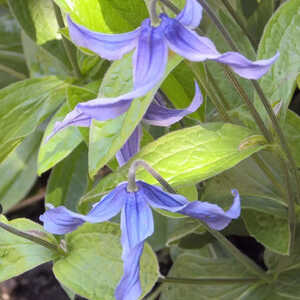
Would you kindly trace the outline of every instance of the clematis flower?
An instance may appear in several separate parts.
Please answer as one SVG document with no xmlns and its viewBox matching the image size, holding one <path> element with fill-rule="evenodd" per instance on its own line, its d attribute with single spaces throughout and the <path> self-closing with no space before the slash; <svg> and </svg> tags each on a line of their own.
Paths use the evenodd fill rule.
<svg viewBox="0 0 300 300">
<path fill-rule="evenodd" d="M 202 220 L 211 228 L 217 230 L 221 230 L 227 226 L 232 220 L 240 217 L 240 198 L 237 190 L 231 190 L 234 196 L 234 200 L 230 209 L 226 212 L 218 206 L 210 203 L 197 201 L 191 202 L 181 195 L 168 193 L 164 191 L 159 187 L 154 186 L 141 181 L 136 181 L 137 191 L 131 193 L 127 189 L 127 182 L 123 182 L 108 194 L 102 198 L 100 202 L 96 203 L 87 215 L 83 215 L 73 212 L 62 206 L 48 210 L 39 218 L 43 223 L 46 230 L 54 234 L 64 234 L 73 231 L 86 222 L 93 223 L 97 223 L 109 220 L 121 211 L 121 243 L 123 248 L 122 257 L 124 264 L 124 271 L 123 276 L 116 289 L 115 296 L 117 300 L 137 300 L 142 294 L 139 271 L 140 258 L 142 253 L 145 240 L 153 234 L 154 228 L 152 212 L 150 207 L 178 213 Z"/>
<path fill-rule="evenodd" d="M 121 58 L 125 54 L 135 49 L 133 60 L 134 89 L 144 89 L 148 90 L 152 88 L 162 79 L 167 62 L 169 49 L 190 61 L 199 61 L 211 60 L 228 65 L 240 76 L 249 79 L 258 79 L 266 73 L 278 57 L 278 53 L 273 57 L 269 59 L 252 62 L 239 53 L 235 52 L 228 52 L 221 54 L 216 48 L 212 41 L 206 37 L 200 36 L 192 30 L 199 26 L 202 16 L 202 6 L 195 0 L 186 0 L 185 8 L 182 11 L 176 18 L 171 18 L 164 14 L 160 15 L 161 23 L 156 27 L 151 25 L 150 19 L 145 19 L 139 28 L 131 32 L 120 34 L 106 34 L 95 32 L 75 23 L 68 16 L 68 25 L 71 38 L 75 44 L 89 49 L 96 53 L 100 56 L 109 60 L 116 60 Z"/>
<path fill-rule="evenodd" d="M 100 121 L 103 121 L 115 118 L 122 114 L 128 110 L 133 99 L 131 97 L 133 93 L 129 93 L 129 96 L 123 95 L 123 99 L 115 98 L 117 99 L 105 98 L 92 100 L 84 103 L 79 103 L 74 110 L 69 113 L 62 122 L 56 122 L 53 130 L 50 136 L 47 137 L 47 140 L 51 138 L 56 133 L 70 126 L 90 127 L 93 119 Z M 190 105 L 185 109 L 180 110 L 176 109 L 170 109 L 159 103 L 159 101 L 153 101 L 149 107 L 143 118 L 143 122 L 151 125 L 160 126 L 169 126 L 177 122 L 187 115 L 197 110 L 202 103 L 203 99 L 199 87 L 195 81 L 195 95 Z M 142 134 L 142 127 L 140 123 L 124 145 L 116 155 L 119 165 L 123 165 L 133 156 L 139 151 Z"/>
</svg>

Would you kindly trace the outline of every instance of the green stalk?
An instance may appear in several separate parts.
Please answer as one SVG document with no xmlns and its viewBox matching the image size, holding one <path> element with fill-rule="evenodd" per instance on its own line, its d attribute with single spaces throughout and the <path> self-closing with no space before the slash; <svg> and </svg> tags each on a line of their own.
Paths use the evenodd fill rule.
<svg viewBox="0 0 300 300">
<path fill-rule="evenodd" d="M 53 251 L 58 251 L 58 247 L 55 245 L 45 240 L 33 235 L 27 233 L 19 230 L 13 227 L 2 222 L 0 222 L 0 228 L 1 228 L 13 234 L 23 238 L 29 240 L 33 242 L 49 249 Z"/>
<path fill-rule="evenodd" d="M 242 20 L 238 14 L 235 11 L 231 5 L 228 1 L 229 0 L 222 0 L 222 1 L 224 5 L 227 9 L 236 22 L 237 23 L 248 38 L 252 45 L 254 49 L 256 48 L 255 44 L 256 44 L 252 37 L 244 25 Z"/>
<path fill-rule="evenodd" d="M 256 275 L 260 278 L 265 281 L 270 282 L 272 281 L 272 279 L 265 271 L 249 258 L 241 252 L 225 237 L 219 232 L 212 229 L 204 222 L 200 221 L 200 222 L 212 236 L 216 238 L 221 245 L 236 258 L 236 260 L 240 262 L 243 265 L 251 272 Z"/>
<path fill-rule="evenodd" d="M 193 63 L 186 61 L 187 65 L 188 64 L 195 76 L 198 81 L 205 90 L 208 95 L 216 108 L 221 117 L 224 122 L 231 122 L 230 119 L 229 115 L 228 115 L 224 106 L 223 105 L 218 99 L 210 88 L 209 84 L 206 82 L 204 82 L 202 77 L 195 63 Z"/>
<path fill-rule="evenodd" d="M 74 48 L 73 44 L 67 39 L 62 35 L 62 40 L 67 56 L 72 67 L 74 73 L 77 78 L 81 78 L 82 76 L 77 60 L 76 53 L 73 48 Z M 62 14 L 60 9 L 53 0 L 53 5 L 57 22 L 59 26 L 59 28 L 64 28 L 65 26 Z"/>
<path fill-rule="evenodd" d="M 151 21 L 152 26 L 158 26 L 160 23 L 160 19 L 157 13 L 157 4 L 158 0 L 146 0 L 146 2 L 148 9 Z"/>
<path fill-rule="evenodd" d="M 16 78 L 20 80 L 24 80 L 28 77 L 25 74 L 18 72 L 11 68 L 2 64 L 0 64 L 0 71 L 3 71 Z"/>
</svg>

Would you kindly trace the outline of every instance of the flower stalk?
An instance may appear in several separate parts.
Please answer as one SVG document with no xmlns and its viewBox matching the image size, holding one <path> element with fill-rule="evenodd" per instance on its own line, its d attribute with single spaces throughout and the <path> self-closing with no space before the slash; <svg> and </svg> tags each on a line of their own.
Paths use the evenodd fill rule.
<svg viewBox="0 0 300 300">
<path fill-rule="evenodd" d="M 158 26 L 160 23 L 160 19 L 157 13 L 157 6 L 158 0 L 150 0 L 148 6 L 149 13 L 151 21 L 152 26 Z"/>
<path fill-rule="evenodd" d="M 2 222 L 0 222 L 0 227 L 8 232 L 9 232 L 20 237 L 31 241 L 42 246 L 51 250 L 52 251 L 58 251 L 58 247 L 55 245 L 49 242 L 34 235 L 24 232 L 13 227 L 9 225 Z"/>
<path fill-rule="evenodd" d="M 76 50 L 72 49 L 74 47 L 73 46 L 69 40 L 67 40 L 62 34 L 62 40 L 67 56 L 72 67 L 74 73 L 77 78 L 81 78 L 82 76 L 77 60 L 76 55 Z M 53 0 L 53 5 L 55 13 L 56 18 L 59 28 L 64 28 L 65 26 L 62 14 L 60 9 L 54 1 Z"/>
<path fill-rule="evenodd" d="M 128 181 L 127 190 L 130 192 L 136 192 L 138 189 L 136 183 L 136 174 L 137 170 L 141 167 L 143 168 L 155 178 L 168 192 L 172 193 L 176 193 L 176 192 L 162 176 L 148 164 L 143 160 L 135 160 L 131 165 L 129 169 L 128 176 Z"/>
</svg>

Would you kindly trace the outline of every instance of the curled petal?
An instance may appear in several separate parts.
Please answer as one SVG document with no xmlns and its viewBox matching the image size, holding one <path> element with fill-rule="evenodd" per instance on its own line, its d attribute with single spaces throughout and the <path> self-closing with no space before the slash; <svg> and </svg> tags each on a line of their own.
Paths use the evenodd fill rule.
<svg viewBox="0 0 300 300">
<path fill-rule="evenodd" d="M 266 73 L 277 59 L 280 53 L 278 53 L 273 57 L 267 60 L 251 61 L 246 58 L 241 54 L 236 52 L 227 52 L 223 54 L 219 53 L 211 40 L 205 37 L 202 37 L 198 35 L 193 31 L 186 28 L 176 20 L 165 17 L 168 24 L 165 29 L 165 35 L 167 39 L 169 47 L 175 52 L 191 61 L 199 61 L 212 60 L 229 65 L 239 76 L 249 79 L 258 79 Z"/>
<path fill-rule="evenodd" d="M 137 299 L 141 296 L 142 292 L 140 281 L 140 258 L 142 254 L 143 250 L 144 243 L 143 242 L 139 244 L 134 248 L 130 250 L 132 251 L 127 255 L 123 257 L 124 265 L 124 272 L 122 278 L 117 287 L 115 293 L 116 300 L 130 300 Z"/>
<path fill-rule="evenodd" d="M 199 26 L 202 18 L 203 9 L 199 2 L 195 0 L 186 0 L 186 4 L 183 10 L 177 15 L 176 19 L 182 24 L 187 27 L 191 29 L 193 29 Z"/>
<path fill-rule="evenodd" d="M 83 215 L 78 213 L 73 212 L 66 208 L 62 206 L 55 208 L 47 210 L 44 214 L 40 216 L 40 219 L 43 223 L 45 229 L 49 232 L 56 234 L 64 234 L 76 230 L 78 226 L 82 225 L 85 222 L 96 223 L 106 221 L 119 213 L 121 209 L 126 198 L 126 189 L 127 183 L 121 184 L 111 192 L 102 198 L 102 200 L 95 204 L 92 209 L 87 215 Z"/>
<path fill-rule="evenodd" d="M 202 202 L 198 201 L 190 202 L 182 209 L 177 212 L 183 214 L 184 214 L 189 216 L 195 218 L 199 219 L 205 222 L 211 228 L 215 230 L 222 230 L 230 223 L 232 219 L 236 219 L 240 216 L 241 210 L 240 202 L 240 198 L 239 194 L 237 190 L 232 190 L 232 194 L 234 195 L 234 200 L 232 205 L 229 210 L 225 212 L 222 208 L 217 205 L 206 202 Z"/>
<path fill-rule="evenodd" d="M 136 192 L 127 192 L 127 199 L 122 210 L 121 215 L 121 230 L 122 232 L 121 241 L 123 248 L 122 258 L 124 259 L 130 254 L 132 249 L 133 249 L 141 243 L 148 237 L 152 235 L 154 228 L 152 212 L 147 202 L 145 201 L 143 192 L 140 189 Z"/>
<path fill-rule="evenodd" d="M 76 110 L 88 116 L 93 119 L 100 121 L 104 121 L 115 118 L 126 112 L 129 108 L 131 104 L 132 100 L 131 98 L 126 98 L 126 94 L 123 99 L 115 98 L 101 98 L 95 99 L 90 101 L 77 104 Z"/>
<path fill-rule="evenodd" d="M 239 194 L 237 190 L 233 190 L 234 200 L 232 206 L 226 213 L 222 208 L 217 205 L 206 202 L 202 202 L 198 201 L 190 202 L 184 197 L 180 195 L 164 192 L 160 187 L 153 186 L 141 181 L 138 181 L 138 185 L 144 194 L 147 201 L 150 205 L 156 208 L 179 213 L 195 218 L 199 219 L 205 222 L 209 226 L 213 229 L 218 230 L 222 230 L 230 223 L 232 219 L 235 219 L 239 217 L 241 211 Z"/>
<path fill-rule="evenodd" d="M 155 208 L 161 209 L 173 212 L 176 212 L 181 209 L 185 207 L 185 205 L 190 202 L 184 197 L 184 196 L 176 194 L 172 194 L 167 192 L 164 192 L 161 187 L 150 185 L 142 181 L 137 181 L 137 185 L 139 189 L 140 193 L 143 193 L 144 197 L 149 204 L 151 206 Z"/>
<path fill-rule="evenodd" d="M 142 129 L 141 125 L 138 125 L 132 134 L 126 142 L 122 147 L 116 154 L 116 158 L 120 166 L 124 165 L 127 161 L 131 159 L 140 149 L 140 142 L 142 135 Z"/>
<path fill-rule="evenodd" d="M 137 39 L 140 33 L 140 27 L 131 32 L 120 34 L 105 34 L 89 30 L 83 26 L 77 24 L 73 22 L 69 15 L 67 19 L 68 21 L 69 31 L 71 38 L 77 45 L 91 50 L 96 53 L 100 56 L 109 60 L 116 60 L 122 58 L 123 55 L 133 50 L 136 46 Z"/>
<path fill-rule="evenodd" d="M 45 142 L 46 142 L 58 132 L 70 126 L 85 127 L 90 127 L 91 123 L 92 120 L 90 116 L 85 115 L 84 113 L 80 112 L 75 108 L 74 110 L 67 114 L 63 121 L 59 122 L 56 122 L 52 131 L 50 135 L 46 138 Z"/>
<path fill-rule="evenodd" d="M 163 77 L 168 58 L 168 50 L 166 42 L 163 34 L 164 26 L 152 27 L 149 19 L 146 19 L 143 23 L 141 27 L 141 32 L 138 41 L 136 50 L 133 57 L 134 79 L 134 84 L 135 88 L 146 86 L 148 90 L 152 89 Z"/>
<path fill-rule="evenodd" d="M 273 64 L 279 57 L 279 52 L 276 53 L 276 55 L 269 59 L 254 61 L 254 62 L 249 60 L 239 53 L 235 52 L 227 52 L 214 60 L 216 61 L 228 65 L 240 76 L 248 79 L 252 79 L 256 80 L 263 76 L 266 72 L 267 73 Z"/>
<path fill-rule="evenodd" d="M 194 98 L 191 104 L 185 109 L 180 110 L 174 109 L 170 109 L 163 106 L 154 102 L 151 103 L 146 113 L 143 118 L 144 121 L 152 125 L 159 126 L 169 126 L 177 122 L 187 115 L 194 112 L 199 108 L 203 101 L 202 95 L 198 85 L 195 81 L 195 89 L 196 89 Z"/>
</svg>

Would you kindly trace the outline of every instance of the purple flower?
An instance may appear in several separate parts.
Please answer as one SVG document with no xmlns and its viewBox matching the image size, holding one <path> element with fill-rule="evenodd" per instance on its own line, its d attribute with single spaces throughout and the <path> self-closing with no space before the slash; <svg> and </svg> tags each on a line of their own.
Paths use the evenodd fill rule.
<svg viewBox="0 0 300 300">
<path fill-rule="evenodd" d="M 107 59 L 112 60 L 120 59 L 123 55 L 135 49 L 133 59 L 134 81 L 134 89 L 151 89 L 162 79 L 167 62 L 168 54 L 168 48 L 185 58 L 191 61 L 198 61 L 213 60 L 228 65 L 238 74 L 242 77 L 249 79 L 258 79 L 266 73 L 278 57 L 278 53 L 270 59 L 253 62 L 249 60 L 239 53 L 235 52 L 227 52 L 223 54 L 219 53 L 212 41 L 205 37 L 200 36 L 193 30 L 199 25 L 202 17 L 202 6 L 195 0 L 186 0 L 186 5 L 182 12 L 175 18 L 171 18 L 164 14 L 160 14 L 161 24 L 156 27 L 151 25 L 150 19 L 145 19 L 139 28 L 131 32 L 120 34 L 105 34 L 91 31 L 84 27 L 75 23 L 68 17 L 69 30 L 71 38 L 77 45 L 87 48 Z"/>
<path fill-rule="evenodd" d="M 116 99 L 108 98 L 96 99 L 83 103 L 79 103 L 74 110 L 69 113 L 62 122 L 57 122 L 51 134 L 47 139 L 48 140 L 59 131 L 71 126 L 89 127 L 93 119 L 100 121 L 103 121 L 115 118 L 122 114 L 128 110 L 133 99 L 129 96 L 124 95 Z M 169 126 L 180 120 L 185 116 L 197 110 L 202 103 L 203 99 L 199 87 L 195 81 L 195 95 L 191 104 L 185 109 L 180 110 L 167 108 L 159 103 L 159 101 L 153 101 L 149 107 L 143 118 L 143 121 L 151 125 L 160 126 Z M 117 154 L 116 157 L 120 165 L 124 164 L 139 151 L 142 134 L 142 127 L 140 123 Z"/>
<path fill-rule="evenodd" d="M 234 200 L 230 209 L 226 212 L 217 205 L 206 202 L 195 201 L 191 202 L 181 195 L 164 192 L 160 187 L 153 186 L 141 181 L 137 181 L 138 190 L 135 192 L 127 192 L 127 181 L 120 184 L 100 201 L 94 204 L 90 212 L 86 215 L 75 213 L 62 206 L 47 210 L 44 214 L 40 216 L 40 220 L 44 223 L 44 228 L 48 231 L 55 234 L 65 234 L 75 230 L 79 226 L 86 222 L 97 223 L 109 220 L 121 211 L 121 243 L 123 248 L 122 257 L 124 264 L 124 274 L 115 292 L 116 300 L 137 300 L 141 294 L 141 289 L 139 275 L 139 264 L 145 240 L 153 234 L 154 228 L 152 212 L 150 207 L 178 213 L 202 220 L 211 228 L 217 230 L 221 230 L 227 226 L 232 220 L 240 217 L 240 198 L 237 190 L 231 190 L 234 196 Z"/>
</svg>

